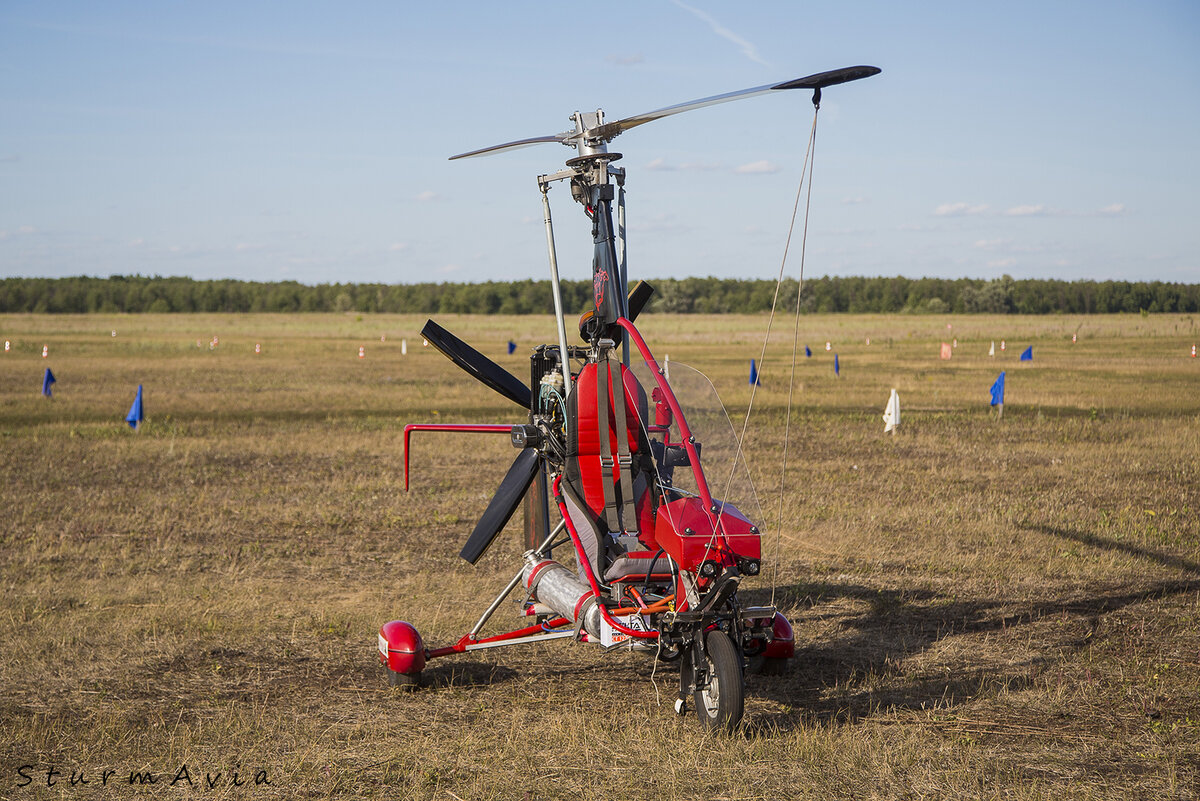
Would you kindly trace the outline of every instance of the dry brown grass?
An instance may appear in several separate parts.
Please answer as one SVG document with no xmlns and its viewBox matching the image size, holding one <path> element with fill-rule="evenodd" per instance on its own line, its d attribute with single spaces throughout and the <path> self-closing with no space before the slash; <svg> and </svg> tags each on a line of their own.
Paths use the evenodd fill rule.
<svg viewBox="0 0 1200 801">
<path fill-rule="evenodd" d="M 751 430 L 770 553 L 779 547 L 775 598 L 795 624 L 799 656 L 783 677 L 751 676 L 744 733 L 713 738 L 670 710 L 677 674 L 643 657 L 559 644 L 431 662 L 422 692 L 389 691 L 375 657 L 375 630 L 389 618 L 408 618 L 436 645 L 458 637 L 516 568 L 515 535 L 471 568 L 456 553 L 512 454 L 503 438 L 415 437 L 413 492 L 402 492 L 401 428 L 406 421 L 516 421 L 516 410 L 420 344 L 416 317 L 268 316 L 0 317 L 0 334 L 15 350 L 0 357 L 0 643 L 0 798 L 170 797 L 659 798 L 1195 798 L 1200 787 L 1200 361 L 1185 356 L 1199 329 L 1190 317 L 1019 318 L 805 317 L 801 330 L 815 357 L 801 362 L 784 501 L 778 494 L 791 322 L 777 323 Z M 764 317 L 645 318 L 643 328 L 657 352 L 707 371 L 737 415 L 750 400 L 745 374 L 765 325 Z M 448 317 L 440 321 L 524 376 L 523 356 L 502 354 L 510 336 L 524 347 L 554 336 L 544 319 Z M 899 437 L 883 436 L 880 415 L 890 387 L 899 388 L 905 420 Z M 136 435 L 120 422 L 139 382 L 145 385 L 149 423 Z M 1008 402 L 1001 422 L 989 415 L 987 390 L 1000 369 L 1008 369 Z M 51 402 L 36 395 L 47 363 L 60 379 Z M 938 342 L 957 335 L 959 347 L 950 363 L 937 360 Z M 154 771 L 158 785 L 129 787 L 129 771 Z M 770 574 L 747 591 L 752 601 L 770 598 Z M 824 340 L 833 339 L 843 368 L 835 380 Z M 167 786 L 185 763 L 196 787 Z M 1010 349 L 988 360 L 987 342 L 1004 337 Z M 70 773 L 84 771 L 92 785 L 70 787 Z M 221 771 L 220 785 L 208 790 L 203 774 Z M 195 348 L 217 333 L 219 349 Z M 1034 363 L 1015 361 L 1033 343 Z M 233 769 L 248 785 L 227 786 Z M 252 786 L 261 769 L 271 786 Z"/>
</svg>

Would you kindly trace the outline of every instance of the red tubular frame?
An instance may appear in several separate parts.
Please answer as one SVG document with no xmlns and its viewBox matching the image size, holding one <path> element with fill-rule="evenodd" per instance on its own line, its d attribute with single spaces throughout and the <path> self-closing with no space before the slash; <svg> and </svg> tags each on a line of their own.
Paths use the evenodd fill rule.
<svg viewBox="0 0 1200 801">
<path fill-rule="evenodd" d="M 472 638 L 469 634 L 463 636 L 456 644 L 436 649 L 426 649 L 426 658 L 432 658 L 465 652 L 468 645 L 498 642 L 529 636 L 570 623 L 566 618 L 560 617 L 543 624 L 538 624 L 495 636 L 478 639 Z"/>
<path fill-rule="evenodd" d="M 414 431 L 436 431 L 466 433 L 511 433 L 513 426 L 509 424 L 407 424 L 404 429 L 403 441 L 405 484 L 405 490 L 409 490 L 409 446 L 410 434 Z"/>
</svg>

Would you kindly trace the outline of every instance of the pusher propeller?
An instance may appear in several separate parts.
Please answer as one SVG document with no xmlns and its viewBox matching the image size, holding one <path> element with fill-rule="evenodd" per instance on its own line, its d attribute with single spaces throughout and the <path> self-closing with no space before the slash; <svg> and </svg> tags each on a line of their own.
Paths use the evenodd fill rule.
<svg viewBox="0 0 1200 801">
<path fill-rule="evenodd" d="M 531 393 L 529 388 L 508 371 L 431 320 L 428 320 L 421 332 L 423 337 L 438 350 L 465 371 L 486 385 L 525 409 L 530 409 Z"/>
<path fill-rule="evenodd" d="M 512 516 L 536 476 L 541 456 L 537 450 L 531 448 L 520 451 L 460 553 L 461 557 L 474 565 L 483 555 Z"/>
</svg>

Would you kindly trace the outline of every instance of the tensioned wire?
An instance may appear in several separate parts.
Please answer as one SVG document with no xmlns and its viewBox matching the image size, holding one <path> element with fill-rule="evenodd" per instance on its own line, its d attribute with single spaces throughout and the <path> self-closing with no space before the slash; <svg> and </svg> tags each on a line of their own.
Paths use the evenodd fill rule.
<svg viewBox="0 0 1200 801">
<path fill-rule="evenodd" d="M 771 584 L 771 605 L 774 605 L 779 569 L 779 552 L 782 529 L 786 465 L 797 351 L 800 303 L 803 284 L 806 244 L 811 198 L 812 172 L 819 104 L 814 101 L 814 115 L 791 217 L 758 364 L 760 376 L 765 368 L 765 357 L 784 275 L 801 197 L 807 184 L 806 206 L 802 232 L 799 283 L 796 299 L 796 317 L 793 336 L 792 359 L 785 427 L 784 452 L 781 470 L 779 508 L 775 540 L 775 550 Z M 752 387 L 741 433 L 738 438 L 736 451 L 722 498 L 727 497 L 740 459 L 759 384 L 755 382 Z"/>
</svg>

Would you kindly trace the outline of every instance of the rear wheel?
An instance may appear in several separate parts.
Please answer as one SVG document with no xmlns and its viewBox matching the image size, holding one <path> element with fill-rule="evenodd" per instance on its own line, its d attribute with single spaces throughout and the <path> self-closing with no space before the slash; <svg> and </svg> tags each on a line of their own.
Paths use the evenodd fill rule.
<svg viewBox="0 0 1200 801">
<path fill-rule="evenodd" d="M 705 728 L 712 730 L 733 731 L 741 721 L 744 710 L 744 680 L 738 652 L 727 635 L 718 629 L 707 633 L 705 641 L 705 679 L 695 687 L 694 698 L 697 714 Z"/>
</svg>

